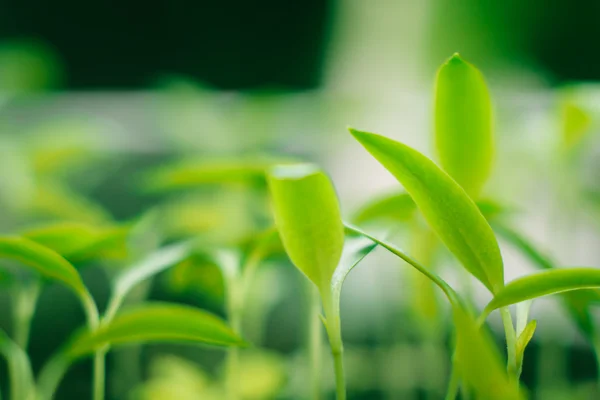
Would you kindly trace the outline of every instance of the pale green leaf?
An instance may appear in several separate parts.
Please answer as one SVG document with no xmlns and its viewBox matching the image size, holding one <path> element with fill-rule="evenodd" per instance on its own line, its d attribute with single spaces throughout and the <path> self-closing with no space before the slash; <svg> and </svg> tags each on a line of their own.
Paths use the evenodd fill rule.
<svg viewBox="0 0 600 400">
<path fill-rule="evenodd" d="M 377 198 L 369 202 L 356 211 L 352 221 L 357 224 L 361 224 L 378 220 L 389 220 L 399 222 L 405 222 L 410 220 L 414 214 L 416 207 L 414 202 L 408 193 L 401 192 L 399 193 L 394 193 Z"/>
<path fill-rule="evenodd" d="M 133 287 L 147 279 L 173 266 L 187 258 L 193 252 L 193 246 L 191 242 L 185 242 L 167 246 L 154 252 L 117 276 L 113 285 L 113 291 L 105 318 L 109 320 L 114 316 L 127 295 Z"/>
<path fill-rule="evenodd" d="M 494 150 L 494 142 L 492 130 L 492 109 L 490 97 L 485 81 L 479 70 L 465 61 L 456 53 L 438 69 L 435 87 L 435 139 L 437 152 L 444 170 L 460 184 L 468 194 L 476 198 L 487 180 L 492 169 Z"/>
<path fill-rule="evenodd" d="M 87 291 L 76 269 L 66 260 L 54 251 L 23 237 L 12 236 L 10 237 L 0 237 L 0 258 L 17 261 L 27 266 L 32 268 L 46 278 L 56 280 L 61 282 L 70 288 L 81 297 L 87 295 Z"/>
<path fill-rule="evenodd" d="M 221 319 L 205 311 L 193 307 L 166 303 L 148 303 L 120 313 L 109 323 L 92 332 L 86 331 L 75 336 L 62 351 L 68 358 L 73 359 L 94 353 L 99 348 L 108 345 L 114 346 L 131 344 L 165 342 L 178 342 L 213 345 L 218 346 L 244 346 L 245 342 L 233 332 L 229 326 Z"/>
<path fill-rule="evenodd" d="M 269 168 L 275 165 L 290 162 L 290 160 L 266 156 L 259 156 L 255 157 L 223 158 L 216 159 L 181 161 L 174 164 L 162 167 L 146 176 L 143 182 L 145 189 L 149 191 L 167 191 L 184 188 L 189 188 L 209 184 L 221 184 L 240 183 L 256 181 L 264 182 L 265 174 Z"/>
<path fill-rule="evenodd" d="M 319 169 L 312 164 L 280 165 L 271 169 L 268 175 L 268 180 L 275 220 L 278 229 L 286 252 L 296 267 L 321 289 L 328 287 L 341 256 L 344 242 L 344 231 L 338 199 L 330 179 Z"/>
<path fill-rule="evenodd" d="M 518 383 L 509 378 L 498 350 L 487 331 L 480 329 L 473 317 L 461 307 L 454 307 L 453 312 L 454 323 L 456 330 L 456 363 L 461 377 L 475 392 L 476 398 L 490 400 L 520 400 L 525 398 L 519 387 Z"/>
<path fill-rule="evenodd" d="M 518 360 L 522 360 L 524 355 L 525 350 L 527 346 L 531 340 L 534 334 L 537 324 L 537 320 L 529 321 L 523 330 L 519 335 L 517 341 L 516 355 Z"/>
<path fill-rule="evenodd" d="M 517 279 L 509 283 L 497 293 L 486 307 L 484 313 L 488 314 L 495 309 L 513 304 L 547 295 L 556 294 L 572 290 L 585 289 L 600 288 L 600 269 L 588 268 L 568 268 L 564 269 L 554 269 L 540 272 Z"/>
<path fill-rule="evenodd" d="M 454 255 L 460 260 L 464 267 L 495 294 L 504 284 L 503 262 L 494 233 L 475 203 L 457 183 L 425 156 L 413 149 L 399 142 L 375 134 L 349 129 L 353 135 L 375 158 L 399 180 L 415 202 L 431 227 Z"/>
</svg>

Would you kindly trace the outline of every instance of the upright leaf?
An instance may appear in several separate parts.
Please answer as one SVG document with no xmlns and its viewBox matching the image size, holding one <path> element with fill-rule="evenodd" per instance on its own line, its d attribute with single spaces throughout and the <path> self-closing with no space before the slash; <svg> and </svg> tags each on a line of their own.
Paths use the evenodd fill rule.
<svg viewBox="0 0 600 400">
<path fill-rule="evenodd" d="M 344 242 L 344 231 L 339 204 L 333 185 L 327 176 L 315 166 L 310 164 L 280 165 L 271 169 L 268 175 L 268 180 L 275 219 L 285 250 L 296 267 L 321 289 L 327 288 L 340 259 Z"/>
<path fill-rule="evenodd" d="M 94 332 L 86 331 L 77 335 L 71 340 L 63 351 L 68 358 L 73 359 L 88 355 L 106 345 L 123 345 L 137 343 L 164 342 L 184 342 L 222 346 L 242 346 L 246 343 L 233 332 L 223 320 L 207 312 L 188 306 L 165 303 L 148 303 L 120 313 L 108 324 L 102 326 Z"/>
<path fill-rule="evenodd" d="M 400 181 L 420 209 L 427 222 L 454 255 L 460 260 L 464 267 L 494 293 L 502 287 L 504 281 L 503 262 L 495 235 L 477 206 L 457 183 L 425 156 L 413 149 L 399 142 L 374 134 L 350 129 L 350 133 L 387 169 Z"/>
<path fill-rule="evenodd" d="M 10 377 L 11 400 L 27 400 L 33 398 L 34 383 L 32 369 L 27 354 L 0 329 L 0 353 L 6 360 Z"/>
<path fill-rule="evenodd" d="M 592 268 L 568 268 L 564 269 L 553 269 L 532 274 L 515 280 L 509 283 L 497 293 L 486 307 L 484 313 L 488 314 L 495 309 L 513 304 L 547 295 L 560 293 L 573 290 L 584 289 L 600 288 L 600 270 Z"/>
<path fill-rule="evenodd" d="M 440 67 L 437 74 L 435 89 L 435 136 L 436 148 L 443 168 L 473 197 L 477 197 L 490 174 L 493 162 L 494 142 L 492 131 L 492 109 L 490 97 L 484 78 L 478 69 L 463 60 L 459 55 L 455 54 Z"/>
</svg>

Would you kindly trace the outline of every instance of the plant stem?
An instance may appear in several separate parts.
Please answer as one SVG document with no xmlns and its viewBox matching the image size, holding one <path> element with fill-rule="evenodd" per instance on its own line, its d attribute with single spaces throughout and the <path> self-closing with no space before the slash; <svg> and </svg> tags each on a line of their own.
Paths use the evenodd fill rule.
<svg viewBox="0 0 600 400">
<path fill-rule="evenodd" d="M 596 361 L 597 371 L 597 384 L 596 393 L 600 395 L 600 337 L 596 337 L 594 340 L 593 345 L 594 353 Z"/>
<path fill-rule="evenodd" d="M 14 294 L 15 302 L 13 310 L 14 332 L 13 334 L 15 343 L 24 350 L 26 350 L 28 345 L 32 318 L 33 318 L 41 287 L 40 283 L 38 281 L 34 281 L 21 286 L 17 286 L 15 296 Z"/>
<path fill-rule="evenodd" d="M 38 389 L 39 400 L 51 400 L 53 397 L 60 383 L 60 382 L 66 371 L 68 366 L 68 360 L 63 357 L 60 353 L 59 355 L 55 356 L 44 366 L 40 372 L 37 385 Z"/>
<path fill-rule="evenodd" d="M 240 397 L 237 388 L 239 384 L 240 362 L 240 355 L 239 348 L 234 346 L 227 349 L 226 370 L 226 384 L 227 400 L 236 400 Z M 241 288 L 237 281 L 232 281 L 228 286 L 229 295 L 228 296 L 228 318 L 230 325 L 234 332 L 240 334 L 242 317 L 240 300 Z"/>
<path fill-rule="evenodd" d="M 319 400 L 321 397 L 321 389 L 322 357 L 322 349 L 321 322 L 320 317 L 322 308 L 321 303 L 321 299 L 318 290 L 310 282 L 308 287 L 309 293 L 310 303 L 309 320 L 309 344 L 311 395 L 312 400 Z"/>
<path fill-rule="evenodd" d="M 507 349 L 507 370 L 510 377 L 517 379 L 516 375 L 517 373 L 516 346 L 516 333 L 513 324 L 511 315 L 509 307 L 502 307 L 500 310 L 505 332 Z"/>
<path fill-rule="evenodd" d="M 321 291 L 321 295 L 326 317 L 326 328 L 328 335 L 334 362 L 334 366 L 336 390 L 336 400 L 346 400 L 346 392 L 345 375 L 343 361 L 343 344 L 341 334 L 341 325 L 340 314 L 339 299 L 332 299 L 332 294 L 327 290 Z"/>
<path fill-rule="evenodd" d="M 108 350 L 108 346 L 94 353 L 94 363 L 93 400 L 103 400 L 105 395 L 105 383 L 106 385 L 105 368 L 106 354 Z"/>
<path fill-rule="evenodd" d="M 455 400 L 460 386 L 460 376 L 458 371 L 456 359 L 456 355 L 453 354 L 451 365 L 451 373 L 449 382 L 446 397 L 445 395 L 445 400 Z"/>
</svg>

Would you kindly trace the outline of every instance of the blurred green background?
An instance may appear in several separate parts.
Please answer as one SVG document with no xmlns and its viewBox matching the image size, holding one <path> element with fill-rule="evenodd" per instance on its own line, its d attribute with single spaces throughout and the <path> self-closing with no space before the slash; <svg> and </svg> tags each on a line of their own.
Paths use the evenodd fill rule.
<svg viewBox="0 0 600 400">
<path fill-rule="evenodd" d="M 495 101 L 498 149 L 496 173 L 486 191 L 521 211 L 517 224 L 564 265 L 600 266 L 600 146 L 597 132 L 600 113 L 600 92 L 594 81 L 600 79 L 600 2 L 592 0 L 562 1 L 391 0 L 215 1 L 27 2 L 6 0 L 0 1 L 0 230 L 4 235 L 59 220 L 106 224 L 150 220 L 143 230 L 144 251 L 154 243 L 195 235 L 211 243 L 230 244 L 270 225 L 263 182 L 193 185 L 160 191 L 146 188 L 145 173 L 185 160 L 203 161 L 277 155 L 318 161 L 332 176 L 347 215 L 371 197 L 398 189 L 392 179 L 361 153 L 344 131 L 349 124 L 388 134 L 431 154 L 431 94 L 435 69 L 456 50 L 485 73 Z M 342 303 L 350 399 L 442 399 L 447 371 L 449 329 L 444 318 L 424 336 L 419 301 L 427 296 L 392 258 L 378 252 L 351 276 Z M 258 348 L 244 354 L 246 399 L 304 399 L 305 376 L 305 283 L 284 257 L 268 259 L 255 280 L 246 331 Z M 117 350 L 109 354 L 107 399 L 209 399 L 211 387 L 221 374 L 223 352 L 180 345 L 153 345 Z M 527 353 L 523 379 L 536 399 L 591 399 L 596 370 L 593 352 L 554 301 L 544 299 L 533 307 L 540 329 Z M 52 283 L 43 289 L 33 321 L 29 353 L 36 371 L 85 319 L 76 299 L 65 289 Z M 191 259 L 141 289 L 138 297 L 190 303 L 225 316 L 223 281 L 213 267 Z M 127 255 L 77 265 L 102 310 L 106 305 L 109 278 L 137 258 L 130 250 Z M 559 165 L 556 149 L 564 130 L 561 111 L 565 101 L 586 112 L 585 136 L 569 161 Z M 90 393 L 91 361 L 83 361 L 70 370 L 60 389 L 57 399 L 87 399 Z M 0 287 L 0 326 L 10 332 L 12 292 Z M 519 256 L 504 249 L 509 280 L 531 269 Z M 0 363 L 0 388 L 7 389 L 6 365 Z M 485 292 L 475 286 L 474 298 L 485 301 Z M 452 272 L 454 264 L 442 255 L 444 267 Z M 402 231 L 396 234 L 402 244 L 410 241 Z"/>
</svg>

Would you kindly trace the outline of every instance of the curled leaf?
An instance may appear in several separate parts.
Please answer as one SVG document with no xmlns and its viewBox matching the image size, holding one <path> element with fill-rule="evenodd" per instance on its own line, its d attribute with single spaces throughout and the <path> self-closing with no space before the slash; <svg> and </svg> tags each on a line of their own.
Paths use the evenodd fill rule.
<svg viewBox="0 0 600 400">
<path fill-rule="evenodd" d="M 476 205 L 456 182 L 426 157 L 417 151 L 401 143 L 379 135 L 350 129 L 353 136 L 387 169 L 397 178 L 411 196 L 432 229 L 469 272 L 479 280 L 493 293 L 497 292 L 504 284 L 503 262 L 495 235 Z"/>
</svg>

